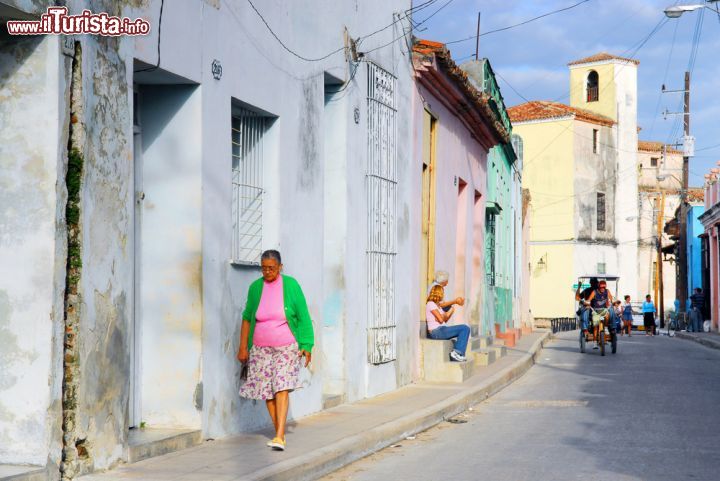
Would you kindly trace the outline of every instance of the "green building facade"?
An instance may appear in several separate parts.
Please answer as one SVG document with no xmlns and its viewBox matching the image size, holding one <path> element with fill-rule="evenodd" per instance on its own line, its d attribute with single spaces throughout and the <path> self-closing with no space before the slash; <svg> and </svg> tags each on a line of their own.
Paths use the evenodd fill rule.
<svg viewBox="0 0 720 481">
<path fill-rule="evenodd" d="M 518 177 L 514 175 L 514 167 L 517 157 L 511 143 L 496 146 L 490 150 L 487 163 L 487 180 L 484 249 L 485 259 L 485 283 L 482 319 L 482 329 L 484 334 L 495 334 L 496 324 L 501 332 L 513 326 L 513 301 L 516 296 L 517 248 L 517 237 L 521 231 L 515 224 L 518 217 L 516 214 L 517 204 L 513 199 L 516 189 L 514 183 Z M 512 126 L 495 76 L 488 60 L 482 59 L 463 64 L 462 68 L 480 92 L 489 97 L 489 105 L 508 131 L 512 134 Z"/>
</svg>

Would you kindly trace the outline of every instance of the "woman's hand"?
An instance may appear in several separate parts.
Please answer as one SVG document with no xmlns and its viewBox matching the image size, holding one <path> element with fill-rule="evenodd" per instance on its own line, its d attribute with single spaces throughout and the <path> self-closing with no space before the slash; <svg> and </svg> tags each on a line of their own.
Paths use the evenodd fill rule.
<svg viewBox="0 0 720 481">
<path fill-rule="evenodd" d="M 465 301 L 466 300 L 462 297 L 459 297 L 455 299 L 454 304 L 456 304 L 460 306 L 463 306 Z"/>
<path fill-rule="evenodd" d="M 246 363 L 247 362 L 249 358 L 249 354 L 248 350 L 246 346 L 242 346 L 239 350 L 237 355 L 237 359 L 242 363 Z"/>
<path fill-rule="evenodd" d="M 299 351 L 299 356 L 304 357 L 305 359 L 305 368 L 306 366 L 307 368 L 311 361 L 311 352 L 303 349 Z"/>
</svg>

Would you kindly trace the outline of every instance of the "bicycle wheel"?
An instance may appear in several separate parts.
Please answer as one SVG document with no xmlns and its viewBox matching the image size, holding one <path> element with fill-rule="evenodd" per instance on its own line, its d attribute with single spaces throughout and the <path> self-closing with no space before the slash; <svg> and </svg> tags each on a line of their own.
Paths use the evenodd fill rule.
<svg viewBox="0 0 720 481">
<path fill-rule="evenodd" d="M 582 329 L 580 332 L 579 344 L 580 342 L 580 351 L 581 353 L 585 353 L 586 347 L 586 342 L 585 333 Z"/>
<path fill-rule="evenodd" d="M 601 356 L 605 356 L 605 337 L 604 328 L 599 334 L 599 344 Z"/>
</svg>

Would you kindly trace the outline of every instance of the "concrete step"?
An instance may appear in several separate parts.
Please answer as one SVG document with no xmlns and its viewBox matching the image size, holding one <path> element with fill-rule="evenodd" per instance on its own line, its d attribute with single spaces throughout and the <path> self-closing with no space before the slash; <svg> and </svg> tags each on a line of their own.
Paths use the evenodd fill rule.
<svg viewBox="0 0 720 481">
<path fill-rule="evenodd" d="M 0 481 L 44 481 L 49 478 L 46 468 L 38 466 L 18 465 L 0 464 Z"/>
<path fill-rule="evenodd" d="M 129 434 L 128 445 L 128 463 L 134 463 L 141 460 L 174 452 L 200 444 L 202 441 L 202 435 L 200 430 L 189 430 L 144 428 L 146 429 L 131 429 Z"/>
<path fill-rule="evenodd" d="M 476 367 L 487 366 L 495 362 L 497 358 L 497 353 L 495 349 L 492 348 L 488 349 L 484 349 L 474 350 L 469 353 L 473 356 L 473 362 Z"/>
<path fill-rule="evenodd" d="M 477 339 L 477 343 L 473 342 L 473 350 L 486 349 L 493 345 L 494 341 L 492 336 L 481 336 L 472 339 Z"/>
<path fill-rule="evenodd" d="M 507 350 L 506 346 L 502 345 L 494 345 L 490 348 L 495 351 L 496 355 L 496 359 L 498 359 L 507 355 Z"/>
<path fill-rule="evenodd" d="M 431 382 L 463 382 L 467 379 L 472 376 L 474 369 L 474 357 L 468 356 L 468 361 L 464 362 L 456 362 L 450 361 L 449 355 L 453 345 L 452 341 L 448 340 L 442 340 L 420 339 L 422 375 L 424 380 Z M 472 354 L 469 350 L 468 354 Z"/>
<path fill-rule="evenodd" d="M 322 409 L 324 410 L 332 408 L 344 403 L 345 399 L 344 394 L 324 394 L 322 400 Z"/>
</svg>

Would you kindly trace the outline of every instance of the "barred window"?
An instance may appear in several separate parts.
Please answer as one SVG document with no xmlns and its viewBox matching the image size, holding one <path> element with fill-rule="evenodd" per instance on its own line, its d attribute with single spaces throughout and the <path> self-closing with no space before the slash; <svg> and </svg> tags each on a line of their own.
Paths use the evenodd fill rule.
<svg viewBox="0 0 720 481">
<path fill-rule="evenodd" d="M 605 231 L 606 225 L 606 215 L 605 194 L 597 192 L 597 231 Z"/>
<path fill-rule="evenodd" d="M 232 211 L 233 236 L 232 241 L 232 263 L 254 265 L 259 264 L 262 251 L 263 233 L 263 138 L 267 130 L 268 118 L 250 110 L 241 108 L 233 108 L 231 127 L 232 147 L 232 192 L 233 196 Z"/>
<path fill-rule="evenodd" d="M 496 217 L 494 213 L 486 212 L 486 245 L 485 260 L 486 278 L 489 286 L 496 286 Z"/>
</svg>

